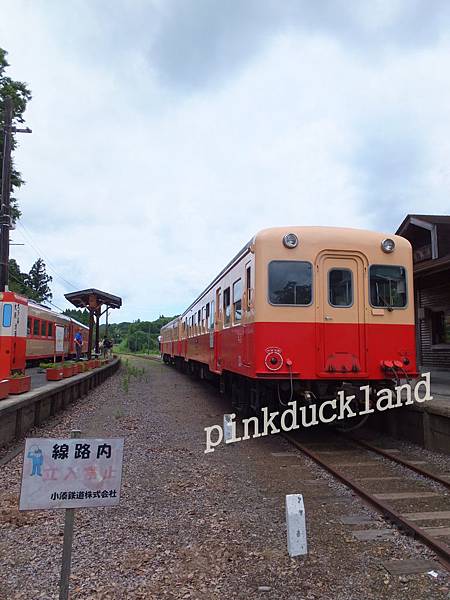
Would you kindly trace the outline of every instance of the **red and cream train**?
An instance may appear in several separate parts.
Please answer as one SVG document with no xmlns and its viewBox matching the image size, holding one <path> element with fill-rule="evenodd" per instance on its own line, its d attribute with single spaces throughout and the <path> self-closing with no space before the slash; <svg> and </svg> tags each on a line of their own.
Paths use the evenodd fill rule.
<svg viewBox="0 0 450 600">
<path fill-rule="evenodd" d="M 64 354 L 65 358 L 75 355 L 74 340 L 75 334 L 80 331 L 83 337 L 83 352 L 87 352 L 88 334 L 88 328 L 81 323 L 67 316 L 57 313 L 46 307 L 35 303 L 11 291 L 0 293 L 0 312 L 1 316 L 0 329 L 0 374 L 2 378 L 8 377 L 11 372 L 24 369 L 28 365 L 47 359 L 53 359 L 55 354 L 57 327 L 61 333 L 61 342 L 63 351 L 57 352 L 58 356 Z"/>
<path fill-rule="evenodd" d="M 360 386 L 369 385 L 373 393 L 390 382 L 416 374 L 412 263 L 411 246 L 405 238 L 375 232 L 344 228 L 320 227 L 269 228 L 260 232 L 245 246 L 187 309 L 161 330 L 161 347 L 164 360 L 205 377 L 219 376 L 222 386 L 230 390 L 235 408 L 242 413 L 276 403 L 292 394 L 308 403 L 333 398 L 340 390 L 358 395 Z"/>
</svg>

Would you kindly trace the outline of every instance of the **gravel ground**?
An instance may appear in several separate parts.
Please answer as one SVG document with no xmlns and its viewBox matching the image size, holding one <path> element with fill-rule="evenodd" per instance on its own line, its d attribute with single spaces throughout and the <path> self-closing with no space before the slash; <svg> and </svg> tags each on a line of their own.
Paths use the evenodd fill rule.
<svg viewBox="0 0 450 600">
<path fill-rule="evenodd" d="M 272 436 L 221 447 L 205 456 L 203 427 L 220 422 L 230 406 L 210 387 L 155 362 L 133 359 L 133 363 L 146 371 L 141 377 L 124 377 L 125 368 L 34 435 L 55 437 L 67 435 L 71 429 L 80 428 L 85 436 L 124 436 L 125 444 L 122 496 L 120 507 L 78 510 L 76 516 L 71 585 L 71 599 L 162 598 L 212 600 L 227 597 L 239 599 L 350 600 L 449 599 L 449 578 L 440 568 L 437 579 L 427 574 L 391 576 L 382 564 L 393 559 L 434 559 L 433 553 L 385 522 L 351 492 L 291 447 L 283 438 Z M 57 598 L 63 527 L 63 511 L 17 512 L 22 457 L 18 457 L 0 470 L 0 599 Z M 293 559 L 287 556 L 284 499 L 287 493 L 303 493 L 306 504 L 309 552 L 306 557 Z M 390 539 L 360 542 L 351 533 L 363 529 L 391 529 Z M 369 516 L 370 524 L 342 525 L 339 518 L 352 515 Z"/>
</svg>

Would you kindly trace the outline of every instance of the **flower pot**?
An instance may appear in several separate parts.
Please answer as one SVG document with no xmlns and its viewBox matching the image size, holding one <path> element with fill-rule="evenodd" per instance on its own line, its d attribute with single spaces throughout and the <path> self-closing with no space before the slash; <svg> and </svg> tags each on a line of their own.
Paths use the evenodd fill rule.
<svg viewBox="0 0 450 600">
<path fill-rule="evenodd" d="M 31 376 L 23 376 L 19 377 L 9 378 L 9 394 L 19 394 L 24 393 L 30 391 L 31 387 Z"/>
<path fill-rule="evenodd" d="M 77 363 L 72 366 L 73 374 L 74 375 L 79 374 L 81 371 L 81 365 L 78 363 Z"/>
<path fill-rule="evenodd" d="M 46 377 L 48 381 L 58 381 L 63 379 L 63 371 L 62 367 L 58 367 L 56 368 L 52 368 L 46 369 Z"/>
<path fill-rule="evenodd" d="M 62 367 L 63 377 L 63 378 L 67 378 L 72 376 L 73 374 L 73 366 L 64 366 L 66 367 Z"/>
<path fill-rule="evenodd" d="M 0 381 L 0 400 L 4 399 L 8 396 L 9 392 L 9 380 L 7 379 Z"/>
</svg>

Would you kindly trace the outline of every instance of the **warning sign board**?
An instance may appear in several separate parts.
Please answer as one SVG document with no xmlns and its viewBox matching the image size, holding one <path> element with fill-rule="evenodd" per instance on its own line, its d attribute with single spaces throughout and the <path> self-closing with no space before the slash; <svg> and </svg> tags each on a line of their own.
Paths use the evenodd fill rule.
<svg viewBox="0 0 450 600">
<path fill-rule="evenodd" d="M 123 438 L 95 439 L 90 438 L 84 439 L 72 438 L 64 439 L 31 438 L 26 440 L 19 509 L 23 510 L 109 506 L 119 504 L 120 497 L 123 451 Z"/>
</svg>

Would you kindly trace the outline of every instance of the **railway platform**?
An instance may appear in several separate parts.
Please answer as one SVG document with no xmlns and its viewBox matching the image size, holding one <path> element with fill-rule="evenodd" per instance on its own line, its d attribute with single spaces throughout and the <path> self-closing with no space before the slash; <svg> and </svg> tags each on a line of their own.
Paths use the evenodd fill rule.
<svg viewBox="0 0 450 600">
<path fill-rule="evenodd" d="M 389 414 L 383 413 L 379 414 L 374 422 L 375 427 L 381 431 L 387 431 L 393 436 L 409 440 L 420 445 L 429 450 L 450 454 L 450 373 L 443 371 L 431 371 L 425 367 L 418 370 L 422 373 L 430 372 L 431 392 L 433 399 L 422 404 L 415 403 L 400 410 L 388 411 Z"/>
<path fill-rule="evenodd" d="M 50 382 L 46 380 L 45 373 L 40 373 L 38 368 L 26 370 L 32 376 L 32 389 L 28 392 L 18 395 L 9 397 L 0 401 L 0 449 L 18 439 L 32 427 L 40 425 L 44 421 L 66 407 L 72 402 L 85 395 L 92 389 L 101 383 L 116 371 L 120 364 L 120 358 L 116 358 L 109 363 L 94 370 L 78 374 L 66 379 L 59 381 Z"/>
</svg>

